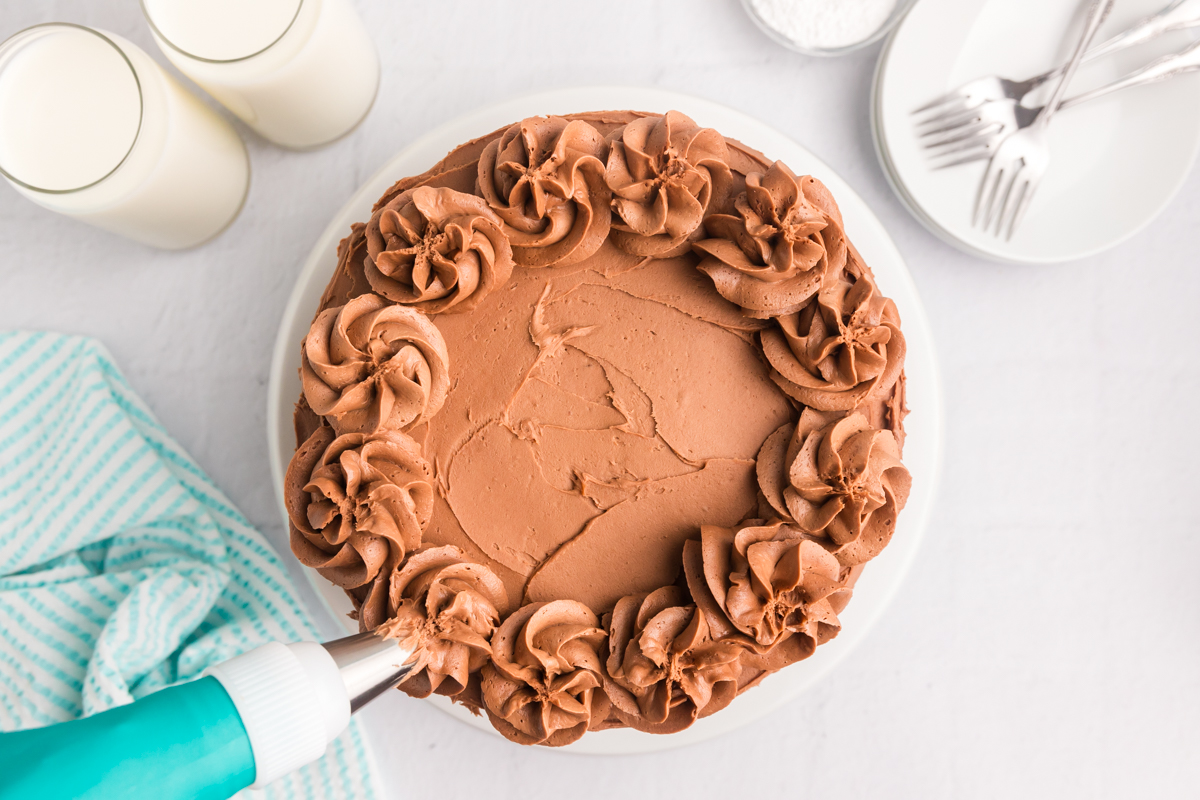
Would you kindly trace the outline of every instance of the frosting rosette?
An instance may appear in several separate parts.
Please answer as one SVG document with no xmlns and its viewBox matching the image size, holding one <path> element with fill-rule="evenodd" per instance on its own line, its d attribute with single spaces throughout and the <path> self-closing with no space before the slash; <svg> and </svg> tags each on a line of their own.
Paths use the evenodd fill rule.
<svg viewBox="0 0 1200 800">
<path fill-rule="evenodd" d="M 728 705 L 737 694 L 742 646 L 734 640 L 714 640 L 705 617 L 677 586 L 668 586 L 650 593 L 624 597 L 617 603 L 607 621 L 609 632 L 609 653 L 606 663 L 605 690 L 612 703 L 612 710 L 626 725 L 651 733 L 672 733 L 687 728 L 699 717 L 715 713 Z"/>
<path fill-rule="evenodd" d="M 778 317 L 775 327 L 762 331 L 761 342 L 764 354 L 772 368 L 772 378 L 789 395 L 803 404 L 824 411 L 848 411 L 873 398 L 883 398 L 895 387 L 903 368 L 906 349 L 898 312 L 893 302 L 880 294 L 873 280 L 852 258 L 848 269 L 822 289 L 815 300 L 800 311 Z"/>
<path fill-rule="evenodd" d="M 604 181 L 606 143 L 600 133 L 587 122 L 550 116 L 528 118 L 514 125 L 485 148 L 478 162 L 477 185 L 480 195 L 503 222 L 515 264 L 526 267 L 545 267 L 574 264 L 593 254 L 608 237 L 611 218 L 611 195 Z"/>
<path fill-rule="evenodd" d="M 767 439 L 758 455 L 757 470 L 761 492 L 776 512 L 802 532 L 825 539 L 839 562 L 848 567 L 873 559 L 887 545 L 894 531 L 897 516 L 907 500 L 911 486 L 911 476 L 900 460 L 900 450 L 892 431 L 875 429 L 861 413 L 821 412 L 807 407 L 795 425 L 784 425 Z"/>
<path fill-rule="evenodd" d="M 353 433 L 336 436 L 328 426 L 320 426 L 296 452 L 285 476 L 285 500 L 289 517 L 291 547 L 298 560 L 348 592 L 358 608 L 360 627 L 368 631 L 386 619 L 389 578 L 407 554 L 418 547 L 433 507 L 432 471 L 415 441 L 404 432 L 385 430 L 370 434 Z"/>
<path fill-rule="evenodd" d="M 485 708 L 494 726 L 503 735 L 516 743 L 560 746 L 576 741 L 594 724 L 599 724 L 607 715 L 609 704 L 603 689 L 601 654 L 606 636 L 595 614 L 586 605 L 570 600 L 557 600 L 552 602 L 526 605 L 505 619 L 492 637 L 492 658 L 482 669 L 482 696 Z"/>
<path fill-rule="evenodd" d="M 824 186 L 811 177 L 797 178 L 786 165 L 777 161 L 764 173 L 748 173 L 745 191 L 734 200 L 735 215 L 713 214 L 704 221 L 709 238 L 695 243 L 693 247 L 703 257 L 698 268 L 709 276 L 720 296 L 741 307 L 747 316 L 762 319 L 798 312 L 846 263 L 847 249 L 839 212 Z"/>
<path fill-rule="evenodd" d="M 337 433 L 371 433 L 381 429 L 406 430 L 430 418 L 443 405 L 449 388 L 448 351 L 441 334 L 425 315 L 411 308 L 391 303 L 369 292 L 352 299 L 343 306 L 323 310 L 314 321 L 302 347 L 301 378 L 305 398 L 315 413 L 322 415 Z"/>
<path fill-rule="evenodd" d="M 512 253 L 500 219 L 481 198 L 450 189 L 422 186 L 402 193 L 374 212 L 365 230 L 368 254 L 363 263 L 365 276 L 375 292 L 394 302 L 414 307 L 426 313 L 461 313 L 471 310 L 491 291 L 508 281 L 512 268 Z"/>
<path fill-rule="evenodd" d="M 391 576 L 388 602 L 389 618 L 377 627 L 377 632 L 416 648 L 417 658 L 413 670 L 399 688 L 413 696 L 426 697 L 433 693 L 454 696 L 464 691 L 470 682 L 470 673 L 479 671 L 491 655 L 490 639 L 499 622 L 501 610 L 508 604 L 502 581 L 488 567 L 469 561 L 463 551 L 451 545 L 435 546 L 426 545 L 411 554 L 400 569 Z"/>
<path fill-rule="evenodd" d="M 751 640 L 754 651 L 766 656 L 765 662 L 774 670 L 811 656 L 817 646 L 833 638 L 840 629 L 837 613 L 849 596 L 838 559 L 817 541 L 780 521 L 749 520 L 734 529 L 706 525 L 701 527 L 701 551 L 704 580 L 714 600 L 735 628 Z"/>
<path fill-rule="evenodd" d="M 631 122 L 609 136 L 609 153 L 604 176 L 613 195 L 612 206 L 619 219 L 612 224 L 612 240 L 619 248 L 634 255 L 666 257 L 687 252 L 689 240 L 702 232 L 701 224 L 708 210 L 725 202 L 732 183 L 732 174 L 728 165 L 728 150 L 724 137 L 713 129 L 701 128 L 690 118 L 676 111 L 670 111 L 662 117 L 646 117 Z"/>
</svg>

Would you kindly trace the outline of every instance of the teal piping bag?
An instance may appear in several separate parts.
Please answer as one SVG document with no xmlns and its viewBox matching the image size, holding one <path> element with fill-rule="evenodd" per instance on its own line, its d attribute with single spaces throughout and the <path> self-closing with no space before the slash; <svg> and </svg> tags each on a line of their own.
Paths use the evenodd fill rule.
<svg viewBox="0 0 1200 800">
<path fill-rule="evenodd" d="M 0 799 L 5 800 L 111 800 L 129 798 L 161 800 L 224 800 L 247 786 L 260 787 L 322 756 L 330 743 L 347 727 L 351 714 L 407 677 L 414 664 L 414 649 L 370 632 L 326 643 L 270 643 L 207 670 L 198 680 L 164 689 L 132 703 L 87 718 L 37 729 L 0 735 Z"/>
</svg>

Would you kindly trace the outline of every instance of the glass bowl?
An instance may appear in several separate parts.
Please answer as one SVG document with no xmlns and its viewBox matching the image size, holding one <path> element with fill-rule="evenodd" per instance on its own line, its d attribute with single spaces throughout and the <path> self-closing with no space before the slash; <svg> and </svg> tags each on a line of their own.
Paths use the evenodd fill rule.
<svg viewBox="0 0 1200 800">
<path fill-rule="evenodd" d="M 789 38 L 764 20 L 751 0 L 741 0 L 742 5 L 747 14 L 766 35 L 779 44 L 795 52 L 810 56 L 829 57 L 844 55 L 866 47 L 878 41 L 891 31 L 918 0 L 898 0 L 894 8 L 882 25 L 871 34 L 862 40 L 845 45 L 825 48 L 805 46 Z"/>
</svg>

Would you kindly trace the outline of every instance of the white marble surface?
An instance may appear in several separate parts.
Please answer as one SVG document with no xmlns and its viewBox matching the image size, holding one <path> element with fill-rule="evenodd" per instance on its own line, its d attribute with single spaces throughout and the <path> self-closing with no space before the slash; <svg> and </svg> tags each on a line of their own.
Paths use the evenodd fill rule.
<svg viewBox="0 0 1200 800">
<path fill-rule="evenodd" d="M 733 0 L 622 0 L 608 3 L 358 0 L 383 54 L 380 101 L 362 127 L 328 149 L 300 154 L 278 150 L 249 135 L 254 179 L 243 215 L 220 238 L 192 252 L 154 252 L 45 212 L 0 186 L 0 326 L 74 331 L 102 339 L 163 422 L 282 551 L 287 544 L 270 485 L 264 429 L 268 364 L 277 322 L 301 261 L 327 220 L 358 184 L 396 150 L 435 125 L 497 98 L 543 89 L 598 83 L 648 84 L 689 92 L 735 107 L 789 133 L 837 169 L 872 205 L 907 257 L 932 319 L 945 381 L 947 446 L 940 495 L 924 548 L 907 584 L 872 636 L 830 680 L 751 728 L 698 746 L 651 756 L 596 759 L 512 746 L 466 727 L 425 704 L 391 696 L 365 713 L 393 797 L 716 797 L 729 795 L 837 798 L 1186 797 L 1200 789 L 1200 580 L 1199 456 L 1200 337 L 1195 320 L 1200 294 L 1194 240 L 1200 216 L 1200 175 L 1193 174 L 1170 209 L 1135 240 L 1099 257 L 1055 268 L 1000 266 L 965 256 L 927 235 L 892 196 L 873 154 L 868 127 L 867 94 L 877 49 L 827 62 L 794 55 L 765 39 Z M 36 21 L 65 20 L 108 28 L 156 52 L 134 2 L 0 0 L 0 38 Z"/>
</svg>

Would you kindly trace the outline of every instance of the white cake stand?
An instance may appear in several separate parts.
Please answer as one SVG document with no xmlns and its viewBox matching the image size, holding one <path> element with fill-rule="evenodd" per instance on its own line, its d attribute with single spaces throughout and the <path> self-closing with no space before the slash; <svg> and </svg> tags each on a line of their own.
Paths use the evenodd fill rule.
<svg viewBox="0 0 1200 800">
<path fill-rule="evenodd" d="M 941 454 L 941 396 L 932 339 L 919 296 L 904 262 L 887 232 L 861 198 L 830 168 L 787 136 L 744 114 L 705 100 L 664 90 L 642 88 L 598 87 L 547 92 L 502 102 L 436 128 L 395 155 L 347 201 L 316 242 L 300 274 L 283 315 L 273 355 L 267 407 L 269 451 L 279 507 L 286 521 L 282 490 L 285 470 L 295 448 L 292 415 L 301 388 L 298 376 L 300 346 L 336 264 L 336 246 L 354 222 L 368 220 L 372 204 L 396 179 L 425 172 L 455 146 L 529 116 L 613 109 L 656 111 L 679 110 L 696 120 L 788 164 L 797 174 L 812 174 L 827 185 L 840 205 L 848 234 L 874 272 L 881 290 L 896 302 L 908 346 L 906 369 L 910 415 L 906 422 L 905 463 L 913 475 L 913 489 L 890 546 L 866 568 L 841 619 L 843 631 L 809 658 L 766 678 L 760 686 L 737 698 L 728 708 L 677 734 L 657 736 L 626 729 L 591 733 L 563 750 L 574 753 L 610 755 L 653 752 L 705 740 L 748 724 L 787 703 L 831 671 L 864 638 L 894 596 L 916 554 L 933 501 Z M 307 569 L 313 588 L 349 633 L 358 631 L 346 615 L 352 606 L 341 591 Z M 489 723 L 436 695 L 429 701 L 467 724 L 493 732 Z"/>
</svg>

